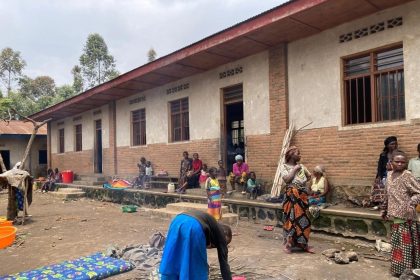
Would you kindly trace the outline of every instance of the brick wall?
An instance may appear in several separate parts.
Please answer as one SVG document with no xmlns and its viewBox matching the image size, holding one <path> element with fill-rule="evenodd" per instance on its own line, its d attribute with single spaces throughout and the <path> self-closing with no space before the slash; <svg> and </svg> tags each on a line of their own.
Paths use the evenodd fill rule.
<svg viewBox="0 0 420 280">
<path fill-rule="evenodd" d="M 179 174 L 180 163 L 183 151 L 188 151 L 191 158 L 194 152 L 199 153 L 200 159 L 210 167 L 217 166 L 217 162 L 220 158 L 219 149 L 219 139 L 210 139 L 206 140 L 194 141 L 180 143 L 156 144 L 138 147 L 117 147 L 118 163 L 118 174 L 123 175 L 130 175 L 137 174 L 138 172 L 137 164 L 141 156 L 144 156 L 145 158 L 153 163 L 155 173 L 161 170 L 167 170 L 171 176 L 178 176 Z"/>
<path fill-rule="evenodd" d="M 302 163 L 311 169 L 318 164 L 322 164 L 325 168 L 330 181 L 335 185 L 370 185 L 375 178 L 378 158 L 383 148 L 383 142 L 386 137 L 393 135 L 398 136 L 399 148 L 407 153 L 409 157 L 413 157 L 417 155 L 417 145 L 420 141 L 420 123 L 413 123 L 413 124 L 368 128 L 362 129 L 340 130 L 336 127 L 303 130 L 298 133 L 294 139 L 294 144 L 300 148 L 302 156 Z"/>
<path fill-rule="evenodd" d="M 94 164 L 93 157 L 93 150 L 86 150 L 79 152 L 67 152 L 63 154 L 51 154 L 51 163 L 50 168 L 58 168 L 60 171 L 65 170 L 72 170 L 76 174 L 81 174 L 85 175 L 94 173 L 94 169 L 93 164 Z"/>
<path fill-rule="evenodd" d="M 256 172 L 258 178 L 271 182 L 273 181 L 280 155 L 284 134 L 288 126 L 287 93 L 287 45 L 283 44 L 269 50 L 269 84 L 270 116 L 270 134 L 262 135 L 255 135 L 247 136 L 247 159 L 251 170 Z"/>
</svg>

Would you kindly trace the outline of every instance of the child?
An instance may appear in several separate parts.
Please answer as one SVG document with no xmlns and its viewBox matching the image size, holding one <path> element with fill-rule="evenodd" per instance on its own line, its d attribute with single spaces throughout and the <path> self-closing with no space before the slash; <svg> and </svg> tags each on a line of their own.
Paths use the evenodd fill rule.
<svg viewBox="0 0 420 280">
<path fill-rule="evenodd" d="M 409 171 L 406 170 L 407 162 L 407 156 L 402 152 L 397 150 L 392 153 L 392 169 L 388 174 L 386 184 L 387 195 L 382 206 L 381 216 L 386 220 L 389 218 L 393 221 L 391 228 L 391 272 L 394 276 L 398 276 L 406 269 L 411 269 L 420 268 L 420 252 L 419 248 L 420 240 L 420 224 L 417 220 L 417 216 L 415 208 L 420 202 L 420 184 Z"/>
<path fill-rule="evenodd" d="M 250 198 L 252 199 L 256 199 L 259 193 L 261 188 L 260 184 L 257 184 L 256 180 L 256 176 L 255 172 L 250 171 L 249 176 L 250 177 L 247 181 L 247 192 L 250 193 Z"/>
<path fill-rule="evenodd" d="M 203 164 L 202 167 L 201 172 L 199 178 L 199 180 L 200 188 L 203 189 L 205 188 L 205 184 L 207 180 L 208 176 L 208 169 L 206 164 Z"/>
<path fill-rule="evenodd" d="M 410 160 L 408 166 L 408 170 L 411 171 L 416 180 L 420 182 L 420 142 L 417 147 L 418 155 L 419 156 L 411 159 Z"/>
<path fill-rule="evenodd" d="M 47 180 L 43 185 L 41 189 L 41 192 L 46 192 L 50 191 L 53 187 L 54 181 L 54 173 L 52 169 L 50 167 L 47 171 Z"/>
<path fill-rule="evenodd" d="M 313 171 L 314 177 L 311 182 L 311 195 L 308 200 L 310 205 L 315 205 L 319 206 L 324 203 L 326 203 L 326 195 L 328 192 L 328 182 L 325 176 L 324 169 L 319 165 L 315 167 Z"/>
<path fill-rule="evenodd" d="M 218 161 L 217 178 L 218 180 L 221 188 L 222 194 L 223 197 L 226 193 L 226 181 L 227 183 L 226 175 L 226 171 L 223 165 L 223 161 L 221 160 Z"/>
<path fill-rule="evenodd" d="M 135 186 L 138 187 L 143 187 L 145 178 L 146 161 L 145 157 L 141 157 L 139 163 L 137 163 L 137 164 L 139 171 L 139 175 L 135 182 Z"/>
<path fill-rule="evenodd" d="M 145 173 L 145 178 L 144 182 L 145 188 L 149 188 L 150 186 L 150 181 L 151 177 L 153 174 L 153 170 L 152 165 L 150 161 L 148 161 L 146 162 Z"/>
<path fill-rule="evenodd" d="M 206 182 L 206 188 L 208 199 L 208 211 L 206 211 L 218 221 L 222 218 L 221 205 L 221 191 L 219 183 L 216 177 L 217 175 L 217 170 L 215 167 L 211 167 L 213 168 L 210 168 L 208 173 L 209 177 Z"/>
<path fill-rule="evenodd" d="M 62 181 L 62 175 L 59 171 L 58 168 L 55 168 L 54 173 L 55 183 L 61 183 Z"/>
<path fill-rule="evenodd" d="M 183 185 L 178 188 L 177 191 L 177 192 L 181 194 L 185 194 L 186 193 L 186 189 L 190 186 L 194 187 L 195 185 L 195 179 L 193 170 L 189 170 L 186 175 L 186 177 L 184 181 L 183 180 Z"/>
</svg>

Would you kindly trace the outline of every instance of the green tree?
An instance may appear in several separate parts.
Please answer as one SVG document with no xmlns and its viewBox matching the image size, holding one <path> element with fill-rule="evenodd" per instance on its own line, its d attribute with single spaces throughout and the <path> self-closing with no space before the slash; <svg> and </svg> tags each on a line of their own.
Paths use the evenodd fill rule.
<svg viewBox="0 0 420 280">
<path fill-rule="evenodd" d="M 80 66 L 76 65 L 77 66 L 74 66 L 71 72 L 73 76 L 73 88 L 74 90 L 77 94 L 82 92 L 83 90 L 83 80 L 82 71 Z"/>
<path fill-rule="evenodd" d="M 76 95 L 77 94 L 75 91 L 73 86 L 69 85 L 62 85 L 64 86 L 57 87 L 56 90 L 55 98 L 53 99 L 52 104 L 56 104 L 72 97 Z"/>
<path fill-rule="evenodd" d="M 100 84 L 114 78 L 119 75 L 119 74 L 115 67 L 115 61 L 113 56 L 108 53 L 108 48 L 103 38 L 99 34 L 95 33 L 88 36 L 87 41 L 84 47 L 84 51 L 79 60 L 80 64 L 84 87 L 90 88 Z"/>
<path fill-rule="evenodd" d="M 19 52 L 7 47 L 2 50 L 0 54 L 0 78 L 6 87 L 8 92 L 10 92 L 12 88 L 12 82 L 17 80 L 22 74 L 22 69 L 26 66 L 26 62 L 22 59 Z"/>
<path fill-rule="evenodd" d="M 148 58 L 148 62 L 151 62 L 155 60 L 157 55 L 157 54 L 153 47 L 151 48 L 150 48 L 147 54 Z"/>
<path fill-rule="evenodd" d="M 38 111 L 46 108 L 53 104 L 56 97 L 56 88 L 54 80 L 48 76 L 40 76 L 33 79 L 29 77 L 25 76 L 19 80 L 19 92 L 15 94 L 12 94 L 12 98 L 15 102 L 16 109 L 23 115 L 30 115 Z"/>
</svg>

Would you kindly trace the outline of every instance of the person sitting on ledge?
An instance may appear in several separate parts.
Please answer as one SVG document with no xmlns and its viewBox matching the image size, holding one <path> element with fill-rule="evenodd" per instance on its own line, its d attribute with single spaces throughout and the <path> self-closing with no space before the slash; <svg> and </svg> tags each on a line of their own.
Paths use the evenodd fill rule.
<svg viewBox="0 0 420 280">
<path fill-rule="evenodd" d="M 243 157 L 240 155 L 236 155 L 235 158 L 236 163 L 233 164 L 233 170 L 229 177 L 230 185 L 231 183 L 232 190 L 236 190 L 236 184 L 240 185 L 242 190 L 242 194 L 245 195 L 246 193 L 246 187 L 247 177 L 249 172 L 249 168 L 247 164 L 243 161 Z"/>
<path fill-rule="evenodd" d="M 311 195 L 308 200 L 310 205 L 315 205 L 319 206 L 324 203 L 326 203 L 326 194 L 328 193 L 329 189 L 327 178 L 326 179 L 325 173 L 322 167 L 318 165 L 314 168 L 313 173 L 314 177 L 311 182 Z"/>
<path fill-rule="evenodd" d="M 251 171 L 249 174 L 249 178 L 247 182 L 247 192 L 250 193 L 250 198 L 255 200 L 260 193 L 261 191 L 261 184 L 257 183 L 256 179 L 256 175 L 255 172 Z"/>
</svg>

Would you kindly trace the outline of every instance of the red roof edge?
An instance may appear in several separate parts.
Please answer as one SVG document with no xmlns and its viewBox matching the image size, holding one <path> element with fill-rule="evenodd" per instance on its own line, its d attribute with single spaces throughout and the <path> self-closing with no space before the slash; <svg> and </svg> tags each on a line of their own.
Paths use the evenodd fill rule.
<svg viewBox="0 0 420 280">
<path fill-rule="evenodd" d="M 47 108 L 30 116 L 33 120 L 41 121 L 49 114 L 81 101 L 101 92 L 112 88 L 120 84 L 128 81 L 134 78 L 166 66 L 192 55 L 208 49 L 227 41 L 231 40 L 258 29 L 266 25 L 321 4 L 331 0 L 292 0 L 228 28 L 205 38 L 201 40 L 176 51 L 132 70 L 121 75 L 114 79 L 99 85 L 71 98 Z"/>
</svg>

